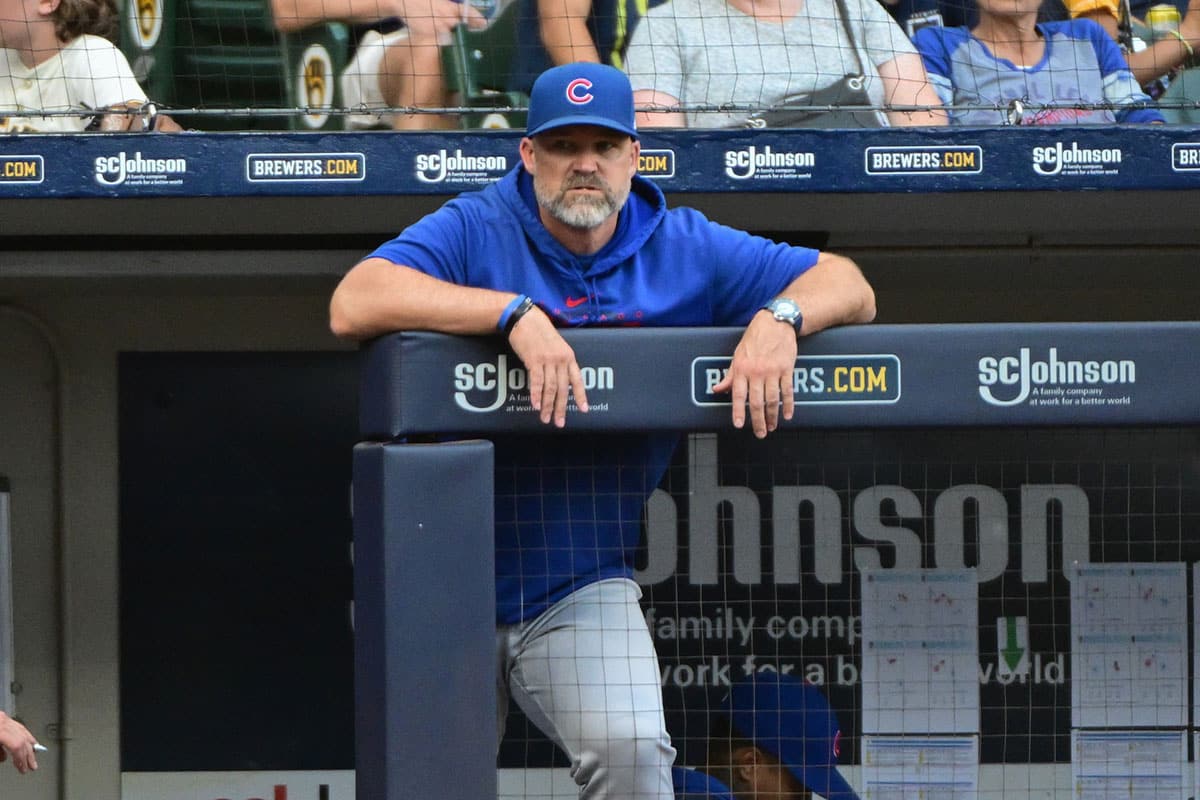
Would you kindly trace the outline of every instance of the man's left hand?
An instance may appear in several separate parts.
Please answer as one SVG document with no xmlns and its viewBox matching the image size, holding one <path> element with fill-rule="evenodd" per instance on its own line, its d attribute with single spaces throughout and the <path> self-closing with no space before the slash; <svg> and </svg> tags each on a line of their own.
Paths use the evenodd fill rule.
<svg viewBox="0 0 1200 800">
<path fill-rule="evenodd" d="M 740 429 L 744 426 L 747 405 L 749 406 L 751 422 L 755 436 L 762 438 L 778 427 L 781 408 L 783 419 L 791 420 L 794 410 L 793 378 L 797 349 L 796 332 L 789 324 L 776 320 L 770 312 L 761 309 L 754 317 L 735 350 L 730 368 L 725 378 L 713 388 L 716 393 L 731 392 L 733 426 Z"/>
<path fill-rule="evenodd" d="M 38 742 L 25 726 L 0 711 L 0 762 L 4 762 L 11 753 L 13 763 L 21 774 L 38 769 L 34 747 Z"/>
</svg>

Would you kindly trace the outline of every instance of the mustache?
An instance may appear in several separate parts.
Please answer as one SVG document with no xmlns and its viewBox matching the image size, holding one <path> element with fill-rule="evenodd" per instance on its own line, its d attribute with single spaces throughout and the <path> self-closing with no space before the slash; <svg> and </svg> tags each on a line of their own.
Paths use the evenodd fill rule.
<svg viewBox="0 0 1200 800">
<path fill-rule="evenodd" d="M 575 176 L 567 178 L 562 187 L 564 191 L 579 188 L 592 188 L 607 191 L 609 187 L 605 181 L 597 176 Z"/>
</svg>

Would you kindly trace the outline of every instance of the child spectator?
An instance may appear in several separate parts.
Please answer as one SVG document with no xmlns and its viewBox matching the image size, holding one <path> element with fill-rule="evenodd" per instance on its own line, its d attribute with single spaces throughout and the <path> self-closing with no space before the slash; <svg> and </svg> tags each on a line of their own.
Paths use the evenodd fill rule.
<svg viewBox="0 0 1200 800">
<path fill-rule="evenodd" d="M 1163 122 L 1163 118 L 1135 80 L 1115 42 L 1095 23 L 1085 19 L 1038 23 L 1039 0 L 978 0 L 978 23 L 973 27 L 920 29 L 914 39 L 942 101 L 950 108 L 951 123 L 963 125 L 1023 124 L 1027 125 L 1132 123 Z"/>
<path fill-rule="evenodd" d="M 112 42 L 119 18 L 115 0 L 5 0 L 0 11 L 0 132 L 75 132 L 87 130 L 181 130 L 174 121 L 153 112 L 126 59 Z M 69 115 L 29 116 L 18 112 L 76 112 Z M 120 109 L 136 110 L 140 113 L 95 113 Z"/>
</svg>

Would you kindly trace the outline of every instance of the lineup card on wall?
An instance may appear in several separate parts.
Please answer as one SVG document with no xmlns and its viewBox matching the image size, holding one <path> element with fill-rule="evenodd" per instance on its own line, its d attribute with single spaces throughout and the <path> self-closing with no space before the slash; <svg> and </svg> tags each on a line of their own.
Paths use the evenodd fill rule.
<svg viewBox="0 0 1200 800">
<path fill-rule="evenodd" d="M 1186 739 L 1183 731 L 1080 731 L 1072 731 L 1072 776 L 1074 800 L 1184 800 L 1186 785 L 1184 778 L 1186 758 Z"/>
<path fill-rule="evenodd" d="M 980 733 L 977 581 L 974 570 L 917 570 L 873 570 L 860 572 L 863 668 L 862 675 L 863 733 L 893 734 Z"/>
<path fill-rule="evenodd" d="M 930 737 L 920 736 L 868 736 L 862 738 L 862 800 L 911 800 L 915 798 L 937 798 L 941 800 L 975 800 L 978 796 L 979 755 L 979 736 Z"/>
<path fill-rule="evenodd" d="M 1185 564 L 1127 564 L 1077 565 L 1071 566 L 1072 728 L 1151 727 L 1184 727 L 1187 723 L 1186 695 L 1187 659 L 1187 592 Z"/>
</svg>

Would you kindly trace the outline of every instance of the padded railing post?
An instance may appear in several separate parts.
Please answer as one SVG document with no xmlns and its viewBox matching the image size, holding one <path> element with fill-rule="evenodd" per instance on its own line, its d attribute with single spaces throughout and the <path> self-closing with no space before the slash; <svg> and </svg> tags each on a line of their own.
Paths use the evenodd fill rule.
<svg viewBox="0 0 1200 800">
<path fill-rule="evenodd" d="M 496 797 L 494 536 L 493 501 L 494 452 L 490 442 L 468 441 L 442 444 L 358 444 L 353 463 L 356 741 L 356 796 L 365 800 L 478 800 Z"/>
</svg>

